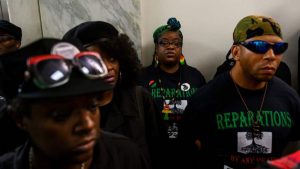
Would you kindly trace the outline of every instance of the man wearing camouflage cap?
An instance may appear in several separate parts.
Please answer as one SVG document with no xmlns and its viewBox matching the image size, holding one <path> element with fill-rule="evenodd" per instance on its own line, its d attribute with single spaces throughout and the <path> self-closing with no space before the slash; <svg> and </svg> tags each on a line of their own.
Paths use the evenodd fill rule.
<svg viewBox="0 0 300 169">
<path fill-rule="evenodd" d="M 218 76 L 196 93 L 196 96 L 187 107 L 182 125 L 182 130 L 180 138 L 185 139 L 185 144 L 190 145 L 196 144 L 205 157 L 198 160 L 216 169 L 220 168 L 233 169 L 241 168 L 245 169 L 252 168 L 258 164 L 268 160 L 280 157 L 289 142 L 299 140 L 300 136 L 299 130 L 300 118 L 300 101 L 298 95 L 295 90 L 274 75 L 288 45 L 283 39 L 281 29 L 279 24 L 271 18 L 260 16 L 247 16 L 240 21 L 235 28 L 233 35 L 234 42 L 231 49 L 231 53 L 236 63 L 231 70 L 223 73 Z"/>
</svg>

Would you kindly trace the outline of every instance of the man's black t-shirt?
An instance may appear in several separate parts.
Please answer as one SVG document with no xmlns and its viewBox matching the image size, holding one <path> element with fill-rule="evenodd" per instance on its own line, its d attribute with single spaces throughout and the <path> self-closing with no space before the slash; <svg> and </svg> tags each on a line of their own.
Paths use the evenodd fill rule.
<svg viewBox="0 0 300 169">
<path fill-rule="evenodd" d="M 202 149 L 209 158 L 206 162 L 215 161 L 209 165 L 218 165 L 214 168 L 241 168 L 245 169 L 254 167 L 259 163 L 275 158 L 280 157 L 285 147 L 289 141 L 299 140 L 300 136 L 300 102 L 297 92 L 276 77 L 269 81 L 261 112 L 259 112 L 261 103 L 264 96 L 264 89 L 260 90 L 249 90 L 239 87 L 242 97 L 245 102 L 244 104 L 236 89 L 232 80 L 228 72 L 224 72 L 211 81 L 205 86 L 198 90 L 191 101 L 186 110 L 181 133 L 183 138 L 191 142 L 189 143 L 194 145 L 194 141 L 197 137 L 201 141 Z M 251 135 L 253 120 L 253 116 L 257 117 L 261 133 L 258 137 Z M 246 103 L 249 113 L 245 106 Z"/>
</svg>

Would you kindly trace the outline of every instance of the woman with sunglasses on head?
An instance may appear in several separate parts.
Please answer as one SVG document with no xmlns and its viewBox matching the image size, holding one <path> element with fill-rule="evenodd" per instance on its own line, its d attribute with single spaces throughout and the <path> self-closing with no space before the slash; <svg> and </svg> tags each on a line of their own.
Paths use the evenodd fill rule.
<svg viewBox="0 0 300 169">
<path fill-rule="evenodd" d="M 149 161 L 153 163 L 155 162 L 160 145 L 166 140 L 167 136 L 159 113 L 154 101 L 149 93 L 141 87 L 136 85 L 136 78 L 141 65 L 132 42 L 127 35 L 119 33 L 119 31 L 112 25 L 106 22 L 98 21 L 89 21 L 78 25 L 71 29 L 64 35 L 63 39 L 76 39 L 80 41 L 87 50 L 98 52 L 102 56 L 103 60 L 107 67 L 108 71 L 108 75 L 103 79 L 108 83 L 114 86 L 114 89 L 104 93 L 101 104 L 101 127 L 105 130 L 121 134 L 130 138 L 140 147 Z"/>
<path fill-rule="evenodd" d="M 101 121 L 99 105 L 102 101 L 98 99 L 105 91 L 109 90 L 113 87 L 101 78 L 107 74 L 106 67 L 97 52 L 80 52 L 78 44 L 56 39 L 41 39 L 15 52 L 1 58 L 0 59 L 5 66 L 5 70 L 11 72 L 7 76 L 13 76 L 16 88 L 17 94 L 9 109 L 16 122 L 17 126 L 23 130 L 28 135 L 28 140 L 13 152 L 5 154 L 0 158 L 0 169 L 122 169 L 126 168 L 131 169 L 136 169 L 149 168 L 148 163 L 139 148 L 130 140 L 124 136 L 100 130 Z M 18 69 L 14 69 L 17 65 Z"/>
<path fill-rule="evenodd" d="M 236 63 L 231 70 L 223 73 L 217 76 L 204 87 L 200 89 L 191 102 L 187 107 L 182 126 L 183 131 L 181 137 L 185 139 L 187 145 L 193 145 L 196 143 L 201 152 L 206 155 L 199 160 L 215 169 L 222 168 L 247 169 L 255 167 L 258 164 L 281 156 L 289 142 L 293 142 L 299 140 L 300 136 L 299 130 L 300 120 L 300 102 L 299 97 L 295 90 L 274 75 L 282 58 L 284 53 L 288 47 L 287 43 L 283 41 L 280 25 L 271 18 L 251 15 L 244 18 L 236 25 L 233 35 L 234 44 L 231 49 L 231 53 Z"/>
<path fill-rule="evenodd" d="M 182 152 L 181 148 L 183 148 L 178 138 L 178 128 L 185 108 L 189 103 L 189 101 L 193 94 L 202 86 L 206 83 L 203 74 L 195 68 L 186 64 L 185 58 L 182 53 L 183 43 L 183 35 L 180 29 L 182 24 L 175 18 L 168 18 L 167 25 L 163 25 L 159 27 L 154 31 L 153 36 L 155 48 L 152 64 L 141 71 L 139 79 L 139 83 L 150 91 L 158 106 L 168 132 L 169 139 L 167 145 L 161 150 L 166 152 L 161 159 L 164 160 L 159 164 L 164 166 L 166 168 L 174 168 L 187 167 L 188 162 L 183 159 L 188 157 Z"/>
</svg>

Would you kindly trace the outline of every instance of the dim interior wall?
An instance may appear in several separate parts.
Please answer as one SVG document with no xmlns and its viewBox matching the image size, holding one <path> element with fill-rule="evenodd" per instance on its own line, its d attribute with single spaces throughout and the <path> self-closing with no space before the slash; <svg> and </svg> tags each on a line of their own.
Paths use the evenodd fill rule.
<svg viewBox="0 0 300 169">
<path fill-rule="evenodd" d="M 23 46 L 42 37 L 41 23 L 40 20 L 39 9 L 38 7 L 39 5 L 37 0 L 1 0 L 1 3 L 6 3 L 7 9 L 7 14 L 6 19 L 22 28 L 22 46 Z"/>
<path fill-rule="evenodd" d="M 43 34 L 44 37 L 53 37 L 60 38 L 71 28 L 83 22 L 90 21 L 95 21 L 99 20 L 108 22 L 114 25 L 121 33 L 125 32 L 131 39 L 134 43 L 134 46 L 137 50 L 140 56 L 141 50 L 141 42 L 140 19 L 140 0 L 40 0 L 40 7 L 42 24 Z"/>
<path fill-rule="evenodd" d="M 71 28 L 85 21 L 94 21 L 99 20 L 108 22 L 112 24 L 122 33 L 126 32 L 127 35 L 131 38 L 134 43 L 134 47 L 137 49 L 139 56 L 141 53 L 141 41 L 140 18 L 140 0 L 96 0 L 1 0 L 7 2 L 8 15 L 10 21 L 23 28 L 23 46 L 42 37 L 60 38 Z"/>
</svg>

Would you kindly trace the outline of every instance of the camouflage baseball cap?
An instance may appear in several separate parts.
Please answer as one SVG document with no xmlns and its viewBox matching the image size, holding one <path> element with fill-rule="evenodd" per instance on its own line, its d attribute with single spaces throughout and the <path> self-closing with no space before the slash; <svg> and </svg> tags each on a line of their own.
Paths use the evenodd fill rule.
<svg viewBox="0 0 300 169">
<path fill-rule="evenodd" d="M 282 35 L 280 26 L 276 21 L 271 18 L 263 16 L 257 16 L 251 15 L 246 17 L 245 17 L 239 21 L 239 22 L 236 26 L 233 33 L 233 37 L 234 43 L 237 43 L 242 42 L 253 37 L 265 35 L 275 35 L 281 38 L 282 38 Z"/>
</svg>

